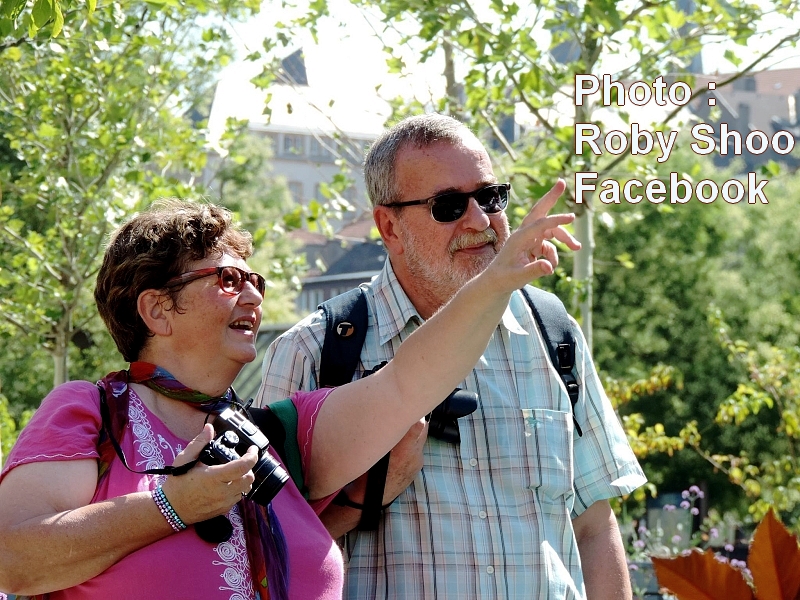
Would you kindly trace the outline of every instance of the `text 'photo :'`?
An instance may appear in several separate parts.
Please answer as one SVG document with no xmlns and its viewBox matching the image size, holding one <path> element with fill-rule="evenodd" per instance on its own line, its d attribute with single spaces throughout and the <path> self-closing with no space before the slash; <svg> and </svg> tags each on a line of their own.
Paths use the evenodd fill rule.
<svg viewBox="0 0 800 600">
<path fill-rule="evenodd" d="M 598 156 L 605 154 L 616 156 L 627 153 L 631 156 L 653 156 L 658 163 L 667 162 L 678 144 L 687 144 L 696 155 L 709 155 L 716 152 L 721 156 L 766 155 L 788 156 L 794 149 L 796 141 L 794 132 L 779 129 L 771 134 L 756 129 L 744 134 L 724 122 L 713 124 L 702 122 L 696 117 L 681 130 L 649 130 L 636 121 L 629 122 L 628 130 L 606 129 L 594 123 L 574 123 L 574 155 L 581 156 L 588 152 Z M 728 203 L 769 204 L 765 187 L 770 182 L 753 171 L 746 173 L 746 184 L 738 179 L 730 179 L 720 184 L 709 178 L 695 182 L 685 179 L 679 172 L 670 172 L 668 184 L 661 179 L 604 179 L 598 182 L 598 173 L 576 171 L 574 175 L 576 203 L 583 203 L 584 193 L 592 193 L 599 189 L 599 199 L 603 204 L 640 203 L 643 199 L 654 204 L 684 204 L 694 199 L 707 205 L 720 198 Z M 712 94 L 716 89 L 716 83 L 711 80 L 694 92 L 688 83 L 679 80 L 668 83 L 662 75 L 651 82 L 623 82 L 614 80 L 607 74 L 600 76 L 577 74 L 575 78 L 575 106 L 582 106 L 591 99 L 600 106 L 637 107 L 684 107 L 701 96 L 708 107 L 717 107 L 717 98 Z"/>
</svg>

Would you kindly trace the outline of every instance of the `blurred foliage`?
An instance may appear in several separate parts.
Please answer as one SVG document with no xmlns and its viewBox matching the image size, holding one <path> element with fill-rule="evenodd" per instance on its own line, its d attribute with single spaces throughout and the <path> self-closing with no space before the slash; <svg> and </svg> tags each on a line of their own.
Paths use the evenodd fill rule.
<svg viewBox="0 0 800 600">
<path fill-rule="evenodd" d="M 197 11 L 171 7 L 155 13 L 148 5 L 131 5 L 124 13 L 120 4 L 100 7 L 85 19 L 67 16 L 59 41 L 35 40 L 0 52 L 0 129 L 11 157 L 10 163 L 0 164 L 0 184 L 4 193 L 0 210 L 0 332 L 23 337 L 30 347 L 43 348 L 53 357 L 53 383 L 68 380 L 67 361 L 70 343 L 77 331 L 99 336 L 101 328 L 92 300 L 92 286 L 108 234 L 126 217 L 162 196 L 199 197 L 189 174 L 200 172 L 205 164 L 204 133 L 189 117 L 205 96 L 212 73 L 230 57 L 226 33 L 218 26 L 199 27 Z"/>
<path fill-rule="evenodd" d="M 757 350 L 743 340 L 733 339 L 719 309 L 714 306 L 709 321 L 732 364 L 744 369 L 746 376 L 737 386 L 734 392 L 718 404 L 714 422 L 722 428 L 740 432 L 761 426 L 769 437 L 764 443 L 756 444 L 743 440 L 731 450 L 718 447 L 695 430 L 684 434 L 686 442 L 701 456 L 743 490 L 750 502 L 748 511 L 754 521 L 760 521 L 771 507 L 780 512 L 796 531 L 800 531 L 800 464 L 797 459 L 800 448 L 800 347 L 781 348 L 762 343 Z"/>
<path fill-rule="evenodd" d="M 116 226 L 158 198 L 172 196 L 227 204 L 253 231 L 257 248 L 254 267 L 268 276 L 272 284 L 264 304 L 265 320 L 290 318 L 300 263 L 284 238 L 284 213 L 292 211 L 284 188 L 262 170 L 269 155 L 245 140 L 240 126 L 227 134 L 229 150 L 219 181 L 225 181 L 225 198 L 217 197 L 199 181 L 207 160 L 205 117 L 217 71 L 229 61 L 231 49 L 224 21 L 257 11 L 258 5 L 251 2 L 168 4 L 139 3 L 92 6 L 69 2 L 42 4 L 67 7 L 59 37 L 50 40 L 51 25 L 10 31 L 6 1 L 0 10 L 0 203 L 0 353 L 0 383 L 3 393 L 2 444 L 6 450 L 28 415 L 55 384 L 66 379 L 95 379 L 121 366 L 121 358 L 97 314 L 91 292 L 107 238 Z M 31 7 L 22 2 L 16 24 L 23 23 Z"/>
</svg>

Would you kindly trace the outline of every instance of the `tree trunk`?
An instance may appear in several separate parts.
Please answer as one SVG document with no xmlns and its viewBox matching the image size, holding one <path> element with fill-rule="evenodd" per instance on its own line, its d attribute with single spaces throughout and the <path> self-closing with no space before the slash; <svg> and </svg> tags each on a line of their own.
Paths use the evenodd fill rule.
<svg viewBox="0 0 800 600">
<path fill-rule="evenodd" d="M 578 252 L 574 253 L 573 274 L 573 279 L 579 287 L 576 291 L 573 301 L 574 316 L 579 317 L 582 329 L 589 351 L 593 350 L 592 317 L 593 293 L 593 263 L 594 247 L 593 224 L 594 213 L 591 202 L 592 194 L 584 191 L 579 199 L 576 195 L 574 209 L 576 213 L 576 217 L 574 229 L 576 237 L 582 246 Z M 593 112 L 593 108 L 590 102 L 584 102 L 581 106 L 575 105 L 575 123 L 589 123 Z M 592 171 L 589 165 L 579 163 L 574 166 L 581 170 Z M 590 61 L 586 72 L 591 72 L 594 63 Z"/>
<path fill-rule="evenodd" d="M 573 278 L 581 287 L 576 292 L 573 306 L 575 315 L 580 317 L 581 327 L 587 342 L 588 348 L 591 353 L 593 344 L 592 327 L 593 271 L 594 238 L 593 233 L 593 220 L 594 212 L 587 203 L 591 198 L 584 197 L 583 210 L 578 212 L 575 222 L 575 236 L 583 247 L 574 256 Z"/>
<path fill-rule="evenodd" d="M 67 364 L 67 336 L 65 331 L 58 331 L 55 343 L 55 348 L 52 354 L 54 363 L 54 387 L 62 384 L 66 382 L 68 377 Z"/>
</svg>

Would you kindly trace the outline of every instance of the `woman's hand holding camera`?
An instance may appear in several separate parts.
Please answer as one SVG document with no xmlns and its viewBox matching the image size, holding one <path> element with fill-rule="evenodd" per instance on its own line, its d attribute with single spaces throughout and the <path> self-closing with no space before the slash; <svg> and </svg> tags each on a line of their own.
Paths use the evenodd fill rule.
<svg viewBox="0 0 800 600">
<path fill-rule="evenodd" d="M 168 477 L 162 488 L 174 509 L 186 524 L 193 524 L 228 512 L 232 506 L 241 500 L 242 495 L 248 493 L 254 481 L 252 470 L 258 459 L 257 447 L 252 445 L 242 457 L 227 463 L 209 466 L 199 462 L 184 475 Z M 206 424 L 202 432 L 191 441 L 187 446 L 175 459 L 173 466 L 180 466 L 198 458 L 202 450 L 212 441 L 214 434 L 212 425 Z"/>
</svg>

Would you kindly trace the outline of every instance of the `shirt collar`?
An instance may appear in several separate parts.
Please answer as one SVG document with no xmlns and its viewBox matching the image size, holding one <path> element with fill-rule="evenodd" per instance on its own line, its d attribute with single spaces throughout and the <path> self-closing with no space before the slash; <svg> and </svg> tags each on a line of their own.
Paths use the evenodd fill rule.
<svg viewBox="0 0 800 600">
<path fill-rule="evenodd" d="M 372 282 L 375 300 L 376 322 L 381 346 L 398 335 L 412 320 L 417 327 L 424 321 L 416 310 L 400 284 L 393 270 L 390 259 L 387 257 L 383 268 Z"/>
<path fill-rule="evenodd" d="M 529 335 L 528 331 L 521 325 L 517 317 L 512 310 L 512 305 L 515 304 L 514 300 L 517 299 L 517 305 L 521 294 L 516 293 L 512 295 L 511 300 L 506 307 L 501 320 L 501 325 L 507 329 L 509 333 L 512 333 L 520 335 Z"/>
<path fill-rule="evenodd" d="M 390 260 L 387 256 L 383 269 L 376 277 L 372 284 L 374 291 L 377 328 L 381 345 L 385 344 L 406 328 L 411 320 L 418 327 L 424 321 L 404 291 L 393 270 Z M 516 310 L 525 310 L 513 301 L 515 297 L 520 300 L 521 294 L 513 294 L 511 303 L 506 307 L 501 320 L 501 325 L 511 333 L 522 335 L 528 335 L 511 308 L 513 304 Z"/>
</svg>

